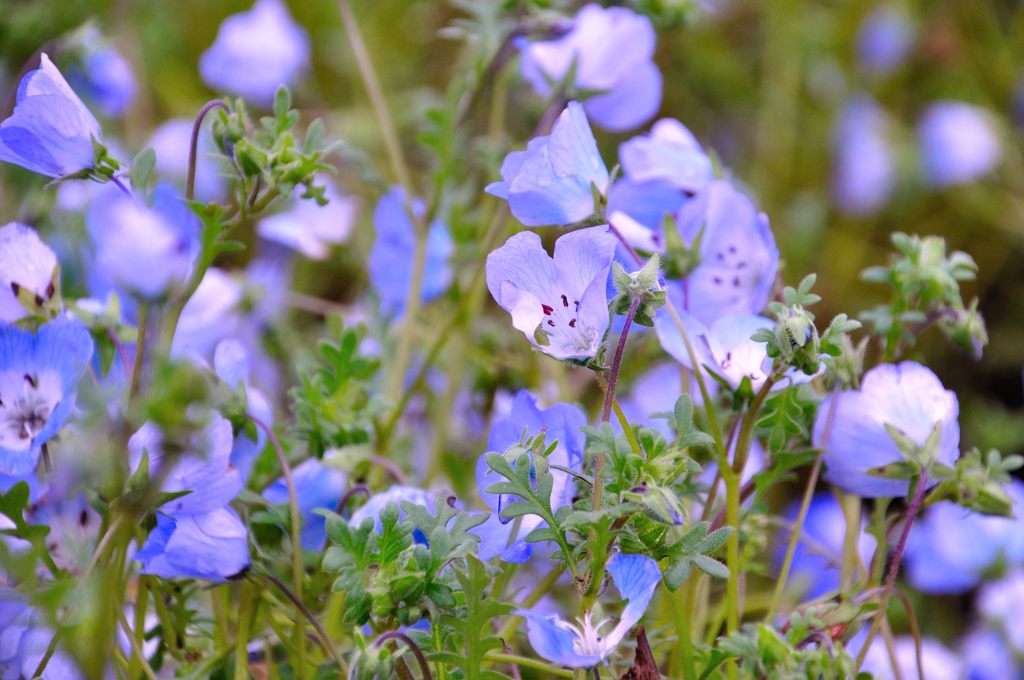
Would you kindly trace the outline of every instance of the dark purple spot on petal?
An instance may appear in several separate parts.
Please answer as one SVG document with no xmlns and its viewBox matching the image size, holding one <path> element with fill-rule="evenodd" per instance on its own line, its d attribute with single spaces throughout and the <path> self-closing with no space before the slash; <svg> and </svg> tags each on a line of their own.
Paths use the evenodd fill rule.
<svg viewBox="0 0 1024 680">
<path fill-rule="evenodd" d="M 567 297 L 564 293 L 563 295 L 562 293 L 561 298 L 564 307 L 568 307 L 569 305 Z"/>
<path fill-rule="evenodd" d="M 553 307 L 550 306 L 545 304 L 542 304 L 542 310 L 545 315 L 551 315 L 553 312 Z"/>
<path fill-rule="evenodd" d="M 568 324 L 570 328 L 571 327 L 574 328 L 576 324 L 576 319 L 571 319 Z"/>
<path fill-rule="evenodd" d="M 548 320 L 547 323 L 549 326 L 553 327 L 556 325 L 554 321 L 552 320 Z"/>
</svg>

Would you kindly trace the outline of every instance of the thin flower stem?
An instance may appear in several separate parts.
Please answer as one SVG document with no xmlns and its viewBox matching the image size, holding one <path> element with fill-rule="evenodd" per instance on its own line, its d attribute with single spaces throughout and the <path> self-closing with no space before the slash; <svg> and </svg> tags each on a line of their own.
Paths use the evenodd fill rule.
<svg viewBox="0 0 1024 680">
<path fill-rule="evenodd" d="M 134 608 L 134 624 L 137 648 L 141 650 L 144 644 L 145 634 L 146 611 L 148 600 L 148 579 L 139 576 Z M 141 670 L 140 663 L 146 663 L 143 655 L 133 654 L 129 668 L 129 677 L 136 678 Z"/>
<path fill-rule="evenodd" d="M 573 678 L 573 672 L 555 667 L 541 661 L 517 655 L 501 653 L 488 653 L 484 658 L 485 661 L 497 663 L 509 663 L 524 668 L 528 668 L 543 671 L 546 677 Z"/>
<path fill-rule="evenodd" d="M 251 617 L 249 612 L 253 602 L 251 590 L 251 584 L 244 580 L 241 586 L 238 620 L 235 641 L 235 667 L 234 680 L 245 680 L 249 679 L 248 648 L 249 626 Z"/>
<path fill-rule="evenodd" d="M 542 598 L 549 593 L 562 575 L 562 571 L 558 568 L 553 568 L 545 577 L 538 582 L 534 589 L 519 603 L 519 608 L 528 609 L 532 607 Z M 497 636 L 502 640 L 506 640 L 515 633 L 518 627 L 518 618 L 514 617 L 510 617 L 498 632 Z"/>
<path fill-rule="evenodd" d="M 289 601 L 293 604 L 303 617 L 307 619 L 314 628 L 322 644 L 337 664 L 342 674 L 347 673 L 347 666 L 337 651 L 331 639 L 315 615 L 301 600 L 298 595 L 292 592 L 282 581 L 272 574 L 268 573 L 261 573 L 262 577 L 266 579 L 281 591 Z M 303 628 L 296 623 L 296 628 L 301 632 Z M 268 620 L 273 617 L 268 616 Z"/>
<path fill-rule="evenodd" d="M 400 630 L 390 631 L 378 637 L 374 644 L 379 647 L 390 640 L 398 640 L 405 644 L 416 659 L 421 671 L 422 677 L 427 680 L 432 680 L 432 674 L 427 660 L 419 646 L 407 635 L 401 631 Z"/>
<path fill-rule="evenodd" d="M 623 356 L 630 328 L 639 306 L 640 298 L 634 296 L 624 322 L 623 329 L 619 336 L 609 373 L 602 414 L 602 423 L 608 423 L 610 419 Z"/>
<path fill-rule="evenodd" d="M 928 480 L 927 471 L 922 471 L 900 535 L 889 569 L 879 606 L 870 630 L 862 648 L 858 655 L 855 668 L 859 671 L 864 661 L 868 650 L 882 623 L 886 616 L 887 607 L 893 591 L 912 526 L 923 502 Z M 885 544 L 879 544 L 880 549 Z"/>
<path fill-rule="evenodd" d="M 120 179 L 115 176 L 111 176 L 110 179 L 111 183 L 117 187 L 127 196 L 133 199 L 137 200 L 136 196 L 132 193 Z"/>
<path fill-rule="evenodd" d="M 133 660 L 137 658 L 140 662 L 142 671 L 149 680 L 158 680 L 157 676 L 147 661 L 143 650 L 138 640 L 137 634 L 133 632 L 123 612 L 118 609 L 118 620 L 131 646 L 133 653 Z"/>
<path fill-rule="evenodd" d="M 190 201 L 194 199 L 195 189 L 195 181 L 197 161 L 197 152 L 200 130 L 207 114 L 215 108 L 219 108 L 228 113 L 229 109 L 223 101 L 218 99 L 209 101 L 200 109 L 195 118 L 191 132 L 187 173 L 186 190 L 186 200 Z"/>
<path fill-rule="evenodd" d="M 299 510 L 297 493 L 289 464 L 279 441 L 272 428 L 259 418 L 250 413 L 247 417 L 265 433 L 272 445 L 282 470 L 288 493 L 289 502 L 293 584 L 296 601 L 296 607 L 301 615 L 302 595 L 303 591 L 302 586 L 303 573 L 301 549 L 301 515 Z M 294 644 L 297 651 L 297 673 L 300 678 L 304 677 L 305 657 L 305 640 L 301 626 L 296 626 Z"/>
<path fill-rule="evenodd" d="M 857 496 L 838 491 L 840 505 L 844 514 L 845 526 L 845 531 L 843 549 L 843 556 L 840 573 L 840 590 L 844 592 L 851 587 L 857 578 L 858 565 L 860 561 L 858 553 L 859 539 L 862 526 L 862 506 L 861 499 Z"/>
<path fill-rule="evenodd" d="M 138 393 L 139 389 L 145 353 L 145 345 L 147 337 L 147 328 L 149 321 L 149 315 L 150 307 L 148 303 L 140 301 L 139 308 L 137 339 L 129 393 L 129 405 L 134 400 Z"/>
</svg>

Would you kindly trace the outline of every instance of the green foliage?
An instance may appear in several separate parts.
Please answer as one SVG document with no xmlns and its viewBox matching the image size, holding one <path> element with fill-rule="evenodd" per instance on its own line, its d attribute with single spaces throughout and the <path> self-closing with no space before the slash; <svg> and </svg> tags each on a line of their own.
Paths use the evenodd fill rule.
<svg viewBox="0 0 1024 680">
<path fill-rule="evenodd" d="M 713 577 L 724 579 L 729 577 L 729 570 L 725 565 L 709 556 L 724 545 L 732 531 L 733 527 L 723 527 L 709 533 L 710 523 L 700 522 L 688 530 L 681 538 L 666 549 L 663 556 L 668 558 L 668 565 L 664 572 L 664 581 L 669 590 L 675 590 L 682 586 L 689 577 L 693 567 Z"/>
<path fill-rule="evenodd" d="M 498 617 L 508 613 L 513 609 L 510 605 L 494 600 L 488 591 L 493 581 L 493 571 L 474 556 L 467 556 L 464 569 L 454 569 L 461 591 L 460 604 L 449 613 L 443 616 L 440 623 L 452 632 L 450 638 L 457 653 L 451 652 L 435 657 L 461 669 L 460 677 L 470 680 L 499 680 L 508 677 L 495 671 L 483 669 L 483 659 L 489 650 L 502 649 L 504 642 L 492 634 L 492 622 Z"/>
</svg>

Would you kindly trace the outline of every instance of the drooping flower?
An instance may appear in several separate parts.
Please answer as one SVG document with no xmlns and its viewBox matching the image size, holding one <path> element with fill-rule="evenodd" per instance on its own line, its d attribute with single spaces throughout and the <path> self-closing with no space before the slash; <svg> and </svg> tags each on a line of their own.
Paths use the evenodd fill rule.
<svg viewBox="0 0 1024 680">
<path fill-rule="evenodd" d="M 299 508 L 303 518 L 301 537 L 301 545 L 304 550 L 318 551 L 323 549 L 326 539 L 325 517 L 312 511 L 319 509 L 335 510 L 345 488 L 346 477 L 342 472 L 324 464 L 314 458 L 310 458 L 295 468 L 292 472 Z M 273 504 L 285 504 L 289 502 L 288 488 L 282 476 L 264 490 L 263 497 Z"/>
<path fill-rule="evenodd" d="M 819 407 L 813 437 L 815 446 L 822 449 L 826 467 L 825 479 L 848 492 L 865 497 L 896 497 L 908 492 L 908 481 L 870 475 L 868 470 L 904 460 L 886 425 L 893 426 L 921 447 L 938 424 L 941 429 L 937 462 L 951 466 L 959 456 L 958 402 L 955 394 L 945 389 L 932 371 L 917 363 L 908 361 L 898 364 L 882 364 L 865 373 L 860 389 L 839 393 L 827 437 L 825 432 L 833 397 L 828 397 Z M 929 486 L 938 481 L 930 479 Z"/>
<path fill-rule="evenodd" d="M 146 142 L 146 146 L 153 149 L 156 155 L 155 169 L 158 175 L 168 181 L 172 181 L 180 191 L 184 191 L 187 178 L 193 121 L 186 118 L 174 118 L 163 123 L 156 129 Z M 226 179 L 221 175 L 222 165 L 212 154 L 218 152 L 211 134 L 211 124 L 207 123 L 201 127 L 198 141 L 195 174 L 195 196 L 198 201 L 209 201 L 222 199 L 226 191 Z"/>
<path fill-rule="evenodd" d="M 160 490 L 166 493 L 190 492 L 160 506 L 160 512 L 169 516 L 201 515 L 222 508 L 240 492 L 245 483 L 240 471 L 230 463 L 233 444 L 233 432 L 231 423 L 212 410 L 206 426 L 194 435 L 189 442 L 174 446 L 185 450 L 171 453 L 164 449 L 170 448 L 159 428 L 148 421 L 130 438 L 128 446 L 132 472 L 140 465 L 144 453 L 148 454 L 148 464 L 151 478 L 160 480 Z"/>
<path fill-rule="evenodd" d="M 577 102 L 570 102 L 556 121 L 549 136 L 537 137 L 529 142 L 526 150 L 510 152 L 506 157 L 501 168 L 502 181 L 488 185 L 487 192 L 507 200 L 512 214 L 526 226 L 564 225 L 580 221 L 595 214 L 594 189 L 603 194 L 608 190 L 609 174 L 599 152 L 582 106 Z"/>
<path fill-rule="evenodd" d="M 594 92 L 585 102 L 587 112 L 599 126 L 612 131 L 625 131 L 643 124 L 656 114 L 661 102 L 662 76 L 653 60 L 656 36 L 650 21 L 644 16 L 622 7 L 603 8 L 596 4 L 588 4 L 579 10 L 563 36 L 552 40 L 520 42 L 523 76 L 542 97 L 551 94 L 552 84 L 562 84 L 572 71 L 576 79 L 568 85 L 579 93 Z"/>
<path fill-rule="evenodd" d="M 620 146 L 619 155 L 625 177 L 634 182 L 664 182 L 685 193 L 695 194 L 705 189 L 712 179 L 712 165 L 710 159 L 691 132 L 676 119 L 661 119 L 652 126 L 651 133 L 635 137 Z"/>
<path fill-rule="evenodd" d="M 512 612 L 527 619 L 528 638 L 535 652 L 549 661 L 572 668 L 589 668 L 606 661 L 632 627 L 642 619 L 661 577 L 657 564 L 653 559 L 642 555 L 615 554 L 607 563 L 607 570 L 626 605 L 618 621 L 611 630 L 605 630 L 612 620 L 593 621 L 590 612 L 585 612 L 582 618 L 573 624 L 556 615 L 545 615 L 532 610 L 519 609 Z"/>
<path fill-rule="evenodd" d="M 203 514 L 174 517 L 157 513 L 157 524 L 140 550 L 135 554 L 134 559 L 142 564 L 142 573 L 168 578 L 193 578 L 216 582 L 223 582 L 244 572 L 250 564 L 246 527 L 232 509 L 225 507 Z"/>
<path fill-rule="evenodd" d="M 221 25 L 215 43 L 200 57 L 199 68 L 201 77 L 208 86 L 244 97 L 261 106 L 269 106 L 279 85 L 292 85 L 310 65 L 310 44 L 307 32 L 294 21 L 282 0 L 258 0 L 250 10 L 227 17 Z"/>
<path fill-rule="evenodd" d="M 881 4 L 871 10 L 861 25 L 857 37 L 857 57 L 860 70 L 869 75 L 884 76 L 897 68 L 903 63 L 913 47 L 915 36 L 915 27 L 904 9 L 891 5 Z"/>
<path fill-rule="evenodd" d="M 800 592 L 805 600 L 815 599 L 836 591 L 840 584 L 840 562 L 843 554 L 846 526 L 843 510 L 833 495 L 828 493 L 820 493 L 812 499 L 803 527 L 802 536 L 793 554 L 789 583 Z M 865 564 L 869 564 L 875 548 L 875 539 L 864 531 L 865 523 L 861 521 L 861 532 L 857 541 L 858 554 Z M 790 539 L 790 532 L 783 532 L 776 554 L 776 568 L 780 568 Z M 793 520 L 797 515 L 799 506 L 799 502 L 789 505 L 785 513 L 786 519 Z"/>
<path fill-rule="evenodd" d="M 895 162 L 887 134 L 887 122 L 885 114 L 874 101 L 866 97 L 859 97 L 850 101 L 842 110 L 833 137 L 834 164 L 833 169 L 833 193 L 840 208 L 846 213 L 859 216 L 872 214 L 882 207 L 892 191 L 895 179 Z"/>
<path fill-rule="evenodd" d="M 195 239 L 199 230 L 198 221 L 175 191 L 167 185 L 159 185 L 154 192 L 152 207 L 148 207 L 140 200 L 110 187 L 94 201 L 87 214 L 87 226 L 96 248 L 96 265 L 111 282 L 123 289 L 149 299 L 161 297 L 172 287 L 184 281 L 191 267 Z"/>
<path fill-rule="evenodd" d="M 404 307 L 410 286 L 416 240 L 415 228 L 406 211 L 404 191 L 395 186 L 379 200 L 374 211 L 373 220 L 376 237 L 370 252 L 368 264 L 371 283 L 380 297 L 384 315 L 396 314 Z M 431 300 L 443 294 L 451 284 L 453 272 L 449 262 L 454 248 L 448 229 L 441 221 L 436 220 L 429 225 L 425 267 L 421 292 L 423 301 Z M 423 200 L 417 199 L 413 203 L 413 209 L 421 218 L 425 211 Z"/>
<path fill-rule="evenodd" d="M 489 291 L 498 304 L 512 315 L 513 326 L 524 334 L 535 347 L 557 359 L 586 359 L 594 356 L 599 348 L 609 324 L 607 283 L 617 241 L 604 226 L 576 230 L 562 236 L 556 241 L 553 258 L 547 255 L 536 233 L 522 232 L 511 237 L 505 244 L 488 255 L 486 265 L 486 278 Z"/>
<path fill-rule="evenodd" d="M 297 188 L 293 193 L 294 203 L 289 210 L 260 220 L 257 230 L 261 237 L 295 250 L 312 259 L 320 260 L 326 258 L 332 245 L 343 243 L 349 236 L 355 224 L 359 203 L 357 199 L 339 194 L 331 181 L 327 180 L 322 182 L 325 189 L 324 196 L 329 202 L 321 207 L 315 200 L 300 198 L 305 189 Z"/>
<path fill-rule="evenodd" d="M 0 324 L 0 474 L 26 475 L 35 468 L 42 446 L 58 433 L 74 409 L 76 387 L 92 356 L 93 342 L 87 330 L 77 322 L 66 318 L 42 325 L 36 335 L 11 325 Z"/>
<path fill-rule="evenodd" d="M 545 409 L 539 408 L 535 397 L 528 390 L 521 390 L 515 395 L 510 413 L 494 421 L 488 436 L 487 451 L 502 453 L 522 440 L 523 436 L 534 437 L 544 432 L 547 445 L 557 442 L 557 446 L 548 456 L 549 464 L 571 469 L 578 469 L 582 466 L 585 437 L 580 429 L 587 424 L 586 415 L 578 406 L 565 403 L 557 403 Z M 474 530 L 481 539 L 477 552 L 481 559 L 487 560 L 496 555 L 509 562 L 524 562 L 532 554 L 532 545 L 525 542 L 525 537 L 543 521 L 536 515 L 522 516 L 517 535 L 512 541 L 510 520 L 500 517 L 501 509 L 517 499 L 489 493 L 485 490 L 492 484 L 503 481 L 502 477 L 489 468 L 484 455 L 478 459 L 476 473 L 478 488 L 482 499 L 494 511 L 486 523 Z M 552 479 L 551 508 L 555 510 L 571 503 L 575 488 L 571 475 L 561 470 L 550 468 Z"/>
<path fill-rule="evenodd" d="M 943 101 L 931 105 L 922 116 L 918 123 L 917 132 L 925 181 L 934 186 L 940 188 L 967 183 L 979 179 L 993 169 L 1001 159 L 1002 151 L 994 118 L 984 109 L 960 101 Z"/>
<path fill-rule="evenodd" d="M 908 543 L 905 562 L 907 579 L 914 588 L 922 592 L 940 594 L 964 592 L 976 586 L 991 569 L 1000 564 L 1015 566 L 1024 564 L 1024 526 L 1020 519 L 1024 509 L 1024 484 L 1016 481 L 1007 486 L 1013 501 L 1013 517 L 986 516 L 966 509 L 956 503 L 945 501 L 931 506 L 913 527 Z"/>
<path fill-rule="evenodd" d="M 12 222 L 0 228 L 0 322 L 11 322 L 38 311 L 58 296 L 60 286 L 58 263 L 54 252 L 39 237 L 34 229 L 18 223 Z M 21 300 L 29 296 L 34 309 L 26 309 Z"/>
<path fill-rule="evenodd" d="M 94 141 L 102 137 L 99 123 L 70 87 L 44 52 L 40 58 L 40 67 L 26 74 L 19 84 L 14 112 L 0 124 L 0 160 L 12 163 L 49 177 L 62 178 L 93 167 L 95 159 Z"/>
</svg>

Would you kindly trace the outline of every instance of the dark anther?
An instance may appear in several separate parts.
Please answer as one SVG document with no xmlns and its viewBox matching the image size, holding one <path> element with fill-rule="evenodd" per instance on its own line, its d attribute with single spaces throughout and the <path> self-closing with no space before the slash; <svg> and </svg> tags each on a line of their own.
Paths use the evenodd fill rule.
<svg viewBox="0 0 1024 680">
<path fill-rule="evenodd" d="M 52 299 L 55 293 L 55 287 L 52 280 L 45 290 L 45 294 L 47 299 Z"/>
<path fill-rule="evenodd" d="M 553 327 L 556 325 L 554 321 L 553 320 L 549 320 L 547 321 L 548 325 Z"/>
<path fill-rule="evenodd" d="M 568 324 L 568 326 L 574 328 L 576 324 L 576 319 L 571 319 Z"/>
<path fill-rule="evenodd" d="M 568 307 L 569 305 L 567 297 L 565 294 L 562 294 L 561 297 L 563 304 L 563 306 Z"/>
<path fill-rule="evenodd" d="M 545 315 L 551 315 L 553 312 L 553 307 L 550 306 L 542 303 L 542 310 Z"/>
</svg>

